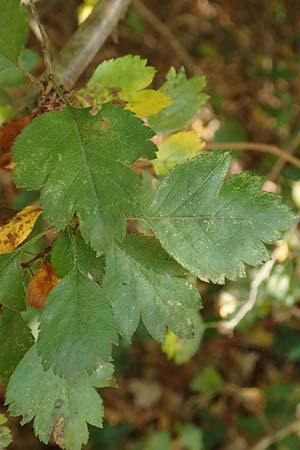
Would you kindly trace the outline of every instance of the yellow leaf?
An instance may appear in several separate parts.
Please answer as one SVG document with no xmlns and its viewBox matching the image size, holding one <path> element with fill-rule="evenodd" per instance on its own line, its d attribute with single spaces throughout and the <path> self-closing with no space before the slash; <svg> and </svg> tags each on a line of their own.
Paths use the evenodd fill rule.
<svg viewBox="0 0 300 450">
<path fill-rule="evenodd" d="M 159 146 L 159 150 L 157 154 L 157 159 L 152 162 L 155 170 L 158 175 L 166 175 L 175 165 L 179 164 L 185 160 L 193 157 L 200 152 L 204 145 L 198 135 L 192 131 L 184 131 L 172 135 L 163 141 Z"/>
<path fill-rule="evenodd" d="M 11 218 L 10 221 L 0 226 L 0 254 L 9 253 L 16 249 L 18 245 L 22 243 L 30 234 L 38 217 L 41 213 L 41 209 L 35 205 L 29 205 L 20 211 Z"/>
<path fill-rule="evenodd" d="M 171 99 L 161 92 L 150 89 L 139 91 L 131 95 L 130 98 L 122 98 L 128 101 L 126 108 L 132 111 L 138 116 L 149 116 L 157 113 L 168 106 L 172 103 Z"/>
<path fill-rule="evenodd" d="M 178 350 L 178 343 L 180 339 L 175 335 L 172 331 L 168 330 L 166 336 L 165 341 L 162 345 L 162 349 L 169 359 L 173 359 L 175 356 Z"/>
</svg>

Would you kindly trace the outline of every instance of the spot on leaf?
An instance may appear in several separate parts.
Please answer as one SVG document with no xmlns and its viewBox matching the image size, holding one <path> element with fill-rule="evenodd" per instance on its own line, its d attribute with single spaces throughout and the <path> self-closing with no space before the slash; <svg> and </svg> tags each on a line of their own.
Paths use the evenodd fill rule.
<svg viewBox="0 0 300 450">
<path fill-rule="evenodd" d="M 59 446 L 62 446 L 64 443 L 64 427 L 65 423 L 64 421 L 64 417 L 60 417 L 56 423 L 53 430 L 53 439 L 55 443 Z"/>
</svg>

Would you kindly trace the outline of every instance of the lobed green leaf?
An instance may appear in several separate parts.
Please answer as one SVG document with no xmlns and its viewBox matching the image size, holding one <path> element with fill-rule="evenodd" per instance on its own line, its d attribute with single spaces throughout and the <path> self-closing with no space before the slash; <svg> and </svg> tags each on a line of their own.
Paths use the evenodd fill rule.
<svg viewBox="0 0 300 450">
<path fill-rule="evenodd" d="M 1 10 L 0 19 L 0 72 L 9 69 L 18 65 L 19 58 L 27 39 L 28 28 L 26 7 L 21 4 L 20 0 L 0 0 L 0 12 Z"/>
<path fill-rule="evenodd" d="M 102 257 L 97 257 L 96 253 L 92 249 L 92 248 L 85 243 L 79 231 L 73 236 L 69 230 L 66 230 L 58 236 L 52 248 L 51 257 L 51 261 L 55 272 L 61 279 L 65 276 L 74 268 L 75 264 L 74 258 L 76 258 L 76 263 L 81 273 L 99 282 L 102 280 L 104 273 L 104 261 Z"/>
<path fill-rule="evenodd" d="M 25 289 L 23 282 L 22 272 L 20 260 L 20 249 L 8 254 L 0 255 L 0 304 L 1 304 L 13 310 L 17 311 L 21 311 L 25 309 L 25 300 L 26 296 Z"/>
<path fill-rule="evenodd" d="M 171 68 L 167 75 L 167 80 L 164 85 L 160 88 L 160 91 L 172 99 L 172 103 L 161 111 L 154 115 L 150 115 L 148 122 L 150 127 L 157 133 L 169 133 L 177 131 L 185 127 L 191 123 L 194 117 L 207 100 L 207 95 L 202 92 L 203 88 L 205 87 L 206 81 L 204 76 L 199 76 L 187 79 L 183 67 L 177 74 L 174 68 Z"/>
<path fill-rule="evenodd" d="M 60 375 L 73 376 L 86 370 L 90 373 L 95 370 L 97 362 L 100 358 L 106 361 L 110 359 L 112 343 L 118 343 L 117 327 L 113 316 L 113 312 L 103 289 L 75 268 L 50 292 L 41 316 L 39 337 L 37 342 L 43 365 L 47 369 L 53 366 L 55 373 Z"/>
<path fill-rule="evenodd" d="M 194 275 L 205 281 L 224 284 L 225 278 L 233 280 L 245 275 L 245 264 L 255 266 L 267 260 L 270 256 L 264 244 L 270 244 L 281 238 L 281 232 L 292 224 L 294 216 L 289 208 L 283 204 L 279 196 L 261 191 L 263 179 L 245 173 L 234 176 L 224 183 L 231 160 L 229 153 L 217 152 L 198 156 L 174 168 L 164 180 L 157 190 L 152 204 L 146 213 L 149 222 L 165 250 Z"/>
<path fill-rule="evenodd" d="M 69 450 L 80 450 L 82 445 L 87 443 L 89 433 L 87 423 L 98 427 L 102 427 L 103 406 L 102 401 L 94 387 L 111 386 L 112 365 L 99 365 L 92 377 L 83 372 L 73 379 L 62 378 L 54 374 L 52 370 L 45 372 L 36 348 L 35 344 L 27 353 L 17 367 L 9 382 L 6 397 L 6 404 L 10 405 L 9 410 L 12 415 L 23 415 L 22 424 L 28 423 L 34 418 L 34 431 L 41 441 L 47 444 L 52 434 L 58 445 Z"/>
<path fill-rule="evenodd" d="M 199 296 L 196 288 L 184 278 L 179 278 L 175 275 L 182 274 L 182 270 L 161 248 L 158 242 L 152 238 L 131 235 L 126 238 L 122 244 L 114 243 L 107 256 L 105 276 L 103 286 L 111 301 L 121 332 L 127 339 L 131 338 L 137 327 L 141 318 L 149 332 L 156 340 L 164 341 L 167 327 L 181 337 L 192 337 L 194 332 L 193 313 L 199 309 Z"/>
<path fill-rule="evenodd" d="M 0 319 L 0 340 L 1 344 L 0 349 L 0 376 L 3 382 L 7 384 L 10 377 L 19 362 L 32 345 L 33 343 L 33 339 L 32 334 L 19 313 L 12 311 L 5 307 L 3 313 Z"/>
<path fill-rule="evenodd" d="M 97 115 L 92 116 L 87 109 L 82 110 L 71 108 L 42 115 L 27 126 L 16 140 L 13 150 L 15 164 L 14 177 L 19 187 L 42 190 L 41 201 L 45 216 L 49 218 L 57 230 L 64 228 L 76 212 L 78 216 L 83 238 L 98 252 L 105 250 L 114 239 L 122 239 L 125 234 L 126 226 L 125 217 L 139 214 L 141 210 L 141 197 L 142 185 L 138 175 L 128 166 L 143 156 L 154 159 L 156 147 L 149 140 L 152 136 L 152 131 L 130 112 L 117 105 L 106 104 Z"/>
</svg>

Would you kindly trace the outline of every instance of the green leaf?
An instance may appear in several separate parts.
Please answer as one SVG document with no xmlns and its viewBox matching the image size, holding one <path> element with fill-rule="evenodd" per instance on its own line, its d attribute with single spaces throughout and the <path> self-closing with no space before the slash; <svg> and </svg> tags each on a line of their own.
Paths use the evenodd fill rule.
<svg viewBox="0 0 300 450">
<path fill-rule="evenodd" d="M 223 381 L 220 374 L 215 368 L 211 366 L 207 366 L 200 371 L 193 379 L 191 383 L 190 388 L 194 391 L 198 392 L 202 392 L 211 395 L 215 395 L 221 389 L 223 385 Z"/>
<path fill-rule="evenodd" d="M 67 230 L 60 234 L 56 240 L 52 249 L 51 256 L 51 260 L 54 270 L 59 277 L 62 278 L 68 274 L 74 267 L 74 256 L 76 256 L 77 265 L 80 271 L 84 274 L 98 282 L 102 280 L 104 273 L 104 263 L 103 258 L 97 256 L 95 252 L 84 241 L 79 231 L 75 236 L 71 234 L 69 230 Z"/>
<path fill-rule="evenodd" d="M 33 344 L 33 338 L 29 329 L 20 314 L 5 308 L 0 319 L 0 340 L 1 344 L 0 349 L 0 376 L 3 382 L 7 384 L 9 379 L 15 368 L 24 355 Z"/>
<path fill-rule="evenodd" d="M 34 429 L 36 434 L 42 442 L 47 443 L 53 433 L 57 444 L 68 450 L 80 450 L 82 444 L 86 444 L 88 440 L 88 423 L 98 427 L 102 427 L 103 406 L 102 401 L 94 387 L 110 385 L 111 366 L 99 366 L 96 378 L 90 377 L 84 372 L 73 379 L 61 378 L 54 374 L 52 370 L 45 372 L 35 344 L 25 356 L 16 369 L 11 378 L 7 389 L 6 404 L 10 404 L 9 410 L 12 415 L 23 415 L 22 425 L 29 422 L 34 418 Z M 104 381 L 108 377 L 108 382 Z"/>
<path fill-rule="evenodd" d="M 171 437 L 169 433 L 165 431 L 160 431 L 156 432 L 153 432 L 148 438 L 146 442 L 145 446 L 143 450 L 171 450 L 172 440 L 171 442 Z"/>
<path fill-rule="evenodd" d="M 152 137 L 152 131 L 130 112 L 117 105 L 106 104 L 97 115 L 91 116 L 88 109 L 82 110 L 72 108 L 48 113 L 38 117 L 27 126 L 16 140 L 13 151 L 16 165 L 14 173 L 18 186 L 33 190 L 42 188 L 41 202 L 44 212 L 58 231 L 66 226 L 75 212 L 79 216 L 80 227 L 85 241 L 90 243 L 95 250 L 101 251 L 107 247 L 113 239 L 122 239 L 125 233 L 126 225 L 125 216 L 135 216 L 141 210 L 141 182 L 138 175 L 128 166 L 142 156 L 154 159 L 156 146 L 147 140 Z"/>
<path fill-rule="evenodd" d="M 177 74 L 174 68 L 171 68 L 167 75 L 167 80 L 160 90 L 160 91 L 172 99 L 172 104 L 156 114 L 149 117 L 149 126 L 157 133 L 169 133 L 180 130 L 190 124 L 194 117 L 206 101 L 208 97 L 202 91 L 206 83 L 204 76 L 198 76 L 187 80 L 184 69 L 181 69 Z"/>
<path fill-rule="evenodd" d="M 87 85 L 90 88 L 97 88 L 99 91 L 99 95 L 107 95 L 106 102 L 112 100 L 114 94 L 113 90 L 121 91 L 121 93 L 126 95 L 138 91 L 147 87 L 153 80 L 155 74 L 155 70 L 152 66 L 147 66 L 147 60 L 143 59 L 138 56 L 127 55 L 114 59 L 106 60 L 99 65 L 93 74 Z"/>
<path fill-rule="evenodd" d="M 14 87 L 18 87 L 26 82 L 26 77 L 22 73 L 17 67 L 13 67 L 2 72 L 0 72 L 0 86 L 9 87 L 7 88 Z M 29 72 L 33 70 L 36 67 L 40 60 L 40 56 L 37 53 L 30 49 L 24 48 L 21 53 L 19 60 L 19 66 L 25 70 Z"/>
<path fill-rule="evenodd" d="M 247 140 L 247 135 L 245 129 L 241 123 L 237 120 L 230 120 L 230 119 L 222 122 L 218 129 L 215 133 L 213 138 L 214 142 L 229 142 L 227 141 L 234 142 L 242 142 Z"/>
<path fill-rule="evenodd" d="M 0 255 L 0 304 L 4 305 L 12 310 L 21 311 L 25 309 L 25 290 L 23 282 L 22 273 L 20 262 L 20 252 L 21 251 L 17 250 L 11 253 L 3 255 Z"/>
<path fill-rule="evenodd" d="M 118 343 L 118 336 L 113 313 L 103 289 L 85 276 L 75 268 L 50 292 L 41 316 L 40 331 L 38 342 L 38 347 L 45 369 L 53 367 L 55 372 L 61 375 L 72 376 L 86 370 L 90 373 L 94 370 L 99 358 L 108 361 L 110 357 L 112 343 Z"/>
<path fill-rule="evenodd" d="M 181 163 L 187 159 L 189 159 L 198 154 L 203 146 L 203 144 L 197 134 L 191 131 L 183 131 L 172 135 L 164 140 L 159 146 L 159 150 L 157 154 L 157 158 L 153 162 L 153 166 L 157 175 L 165 175 L 176 165 Z"/>
<path fill-rule="evenodd" d="M 6 417 L 2 414 L 0 414 L 0 450 L 5 450 L 9 445 L 12 441 L 12 437 L 10 429 L 6 426 L 4 425 L 7 421 Z"/>
<path fill-rule="evenodd" d="M 19 58 L 27 38 L 28 29 L 27 20 L 27 15 L 25 6 L 21 4 L 20 0 L 0 0 L 0 12 L 1 10 L 0 19 L 0 72 L 2 71 L 18 65 Z"/>
<path fill-rule="evenodd" d="M 87 89 L 81 89 L 77 94 L 77 98 L 85 103 L 90 104 L 91 99 L 94 107 L 98 109 L 103 104 L 113 100 L 125 102 L 127 108 L 139 116 L 147 116 L 158 112 L 170 104 L 171 100 L 162 92 L 150 89 L 144 90 L 152 81 L 155 74 L 155 70 L 152 66 L 147 66 L 147 59 L 142 59 L 138 56 L 127 55 L 119 58 L 104 61 L 98 66 L 87 85 Z"/>
<path fill-rule="evenodd" d="M 175 363 L 179 365 L 188 362 L 197 352 L 199 348 L 205 330 L 205 326 L 198 312 L 195 312 L 192 317 L 195 333 L 194 337 L 191 339 L 180 339 L 173 333 L 169 331 L 167 334 L 165 341 L 162 346 L 162 350 L 166 353 L 169 359 L 173 359 Z"/>
<path fill-rule="evenodd" d="M 204 446 L 203 437 L 203 433 L 201 429 L 190 423 L 188 423 L 181 428 L 179 434 L 179 439 L 184 449 L 189 450 L 205 450 Z"/>
<path fill-rule="evenodd" d="M 6 104 L 8 105 L 0 105 L 0 126 L 7 121 L 12 118 L 13 114 L 12 108 L 10 104 Z"/>
<path fill-rule="evenodd" d="M 161 248 L 158 242 L 152 238 L 131 235 L 126 238 L 122 244 L 114 244 L 107 256 L 106 271 L 103 285 L 112 303 L 121 332 L 127 339 L 131 338 L 141 319 L 149 332 L 156 340 L 164 341 L 167 326 L 181 337 L 192 337 L 194 330 L 192 318 L 193 313 L 199 308 L 199 296 L 195 287 L 184 279 L 175 276 L 181 272 L 181 268 L 176 265 Z"/>
<path fill-rule="evenodd" d="M 56 239 L 52 248 L 51 255 L 51 262 L 54 270 L 58 277 L 62 278 L 71 272 L 74 267 L 74 249 L 73 245 L 75 237 L 72 237 L 68 229 L 58 235 Z"/>
<path fill-rule="evenodd" d="M 200 155 L 174 168 L 157 189 L 153 202 L 148 211 L 148 221 L 165 250 L 194 275 L 205 281 L 210 280 L 215 283 L 224 283 L 226 277 L 233 280 L 245 275 L 245 264 L 255 266 L 268 259 L 269 255 L 264 243 L 269 244 L 281 238 L 281 232 L 292 224 L 294 217 L 290 209 L 282 203 L 281 198 L 273 194 L 261 191 L 264 179 L 244 173 L 234 176 L 223 183 L 231 161 L 230 154 L 215 152 L 210 154 Z"/>
</svg>

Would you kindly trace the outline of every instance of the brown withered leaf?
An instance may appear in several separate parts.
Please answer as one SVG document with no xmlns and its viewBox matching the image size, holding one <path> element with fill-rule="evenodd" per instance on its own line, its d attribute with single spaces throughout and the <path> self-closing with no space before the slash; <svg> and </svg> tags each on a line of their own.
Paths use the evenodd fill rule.
<svg viewBox="0 0 300 450">
<path fill-rule="evenodd" d="M 28 286 L 28 302 L 31 307 L 38 309 L 42 309 L 44 305 L 48 295 L 60 280 L 54 272 L 50 263 L 46 262 L 41 265 L 32 278 Z"/>
<path fill-rule="evenodd" d="M 4 169 L 5 170 L 8 165 L 12 164 L 11 161 L 11 153 L 9 152 L 5 153 L 3 153 L 0 157 L 0 169 Z"/>
<path fill-rule="evenodd" d="M 31 120 L 31 116 L 22 117 L 6 122 L 0 129 L 0 149 L 5 152 L 9 152 L 15 139 L 18 135 L 23 129 Z"/>
<path fill-rule="evenodd" d="M 0 254 L 10 253 L 14 250 L 28 237 L 32 230 L 37 219 L 41 213 L 41 209 L 36 205 L 29 205 L 18 212 L 12 217 L 11 217 L 9 221 L 5 222 L 0 225 Z"/>
</svg>

